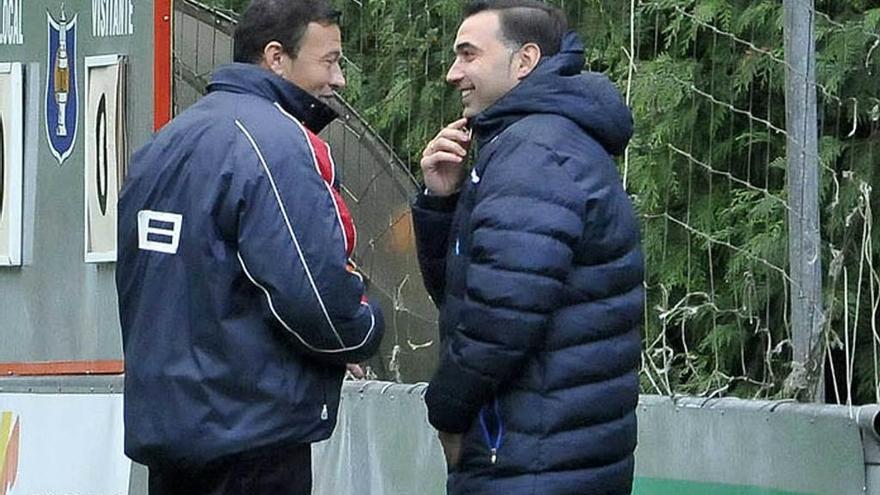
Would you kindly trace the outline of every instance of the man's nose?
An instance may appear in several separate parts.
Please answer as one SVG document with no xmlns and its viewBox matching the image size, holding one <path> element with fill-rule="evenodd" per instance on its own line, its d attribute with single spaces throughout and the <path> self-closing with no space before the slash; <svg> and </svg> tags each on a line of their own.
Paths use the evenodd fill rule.
<svg viewBox="0 0 880 495">
<path fill-rule="evenodd" d="M 463 77 L 463 73 L 460 67 L 458 60 L 456 60 L 449 69 L 446 76 L 446 80 L 449 84 L 456 85 L 461 81 Z"/>
<path fill-rule="evenodd" d="M 346 84 L 346 80 L 343 72 L 339 63 L 335 63 L 333 67 L 331 77 L 330 86 L 337 90 L 344 88 Z"/>
</svg>

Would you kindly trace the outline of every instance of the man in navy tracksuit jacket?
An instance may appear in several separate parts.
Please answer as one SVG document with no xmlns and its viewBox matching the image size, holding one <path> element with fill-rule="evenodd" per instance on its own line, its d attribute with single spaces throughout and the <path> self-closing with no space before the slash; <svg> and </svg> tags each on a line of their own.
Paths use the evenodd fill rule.
<svg viewBox="0 0 880 495">
<path fill-rule="evenodd" d="M 349 262 L 356 241 L 353 223 L 340 194 L 329 147 L 315 135 L 336 116 L 320 99 L 343 85 L 338 15 L 325 0 L 255 0 L 243 15 L 235 35 L 235 63 L 217 69 L 205 97 L 170 123 L 135 155 L 119 203 L 117 283 L 125 360 L 125 453 L 150 467 L 150 493 L 311 494 L 311 443 L 328 438 L 335 427 L 345 363 L 355 363 L 375 353 L 383 332 L 382 312 L 364 298 L 364 283 Z"/>
<path fill-rule="evenodd" d="M 493 0 L 466 6 L 455 44 L 456 59 L 446 78 L 461 92 L 465 117 L 442 130 L 426 147 L 421 163 L 427 191 L 419 196 L 413 208 L 417 244 L 426 286 L 440 309 L 440 329 L 444 344 L 440 364 L 426 392 L 429 421 L 439 431 L 449 467 L 448 492 L 455 494 L 613 495 L 630 493 L 633 474 L 643 298 L 643 267 L 637 219 L 610 155 L 623 152 L 632 132 L 631 114 L 610 82 L 598 74 L 580 74 L 584 63 L 583 46 L 557 9 L 532 0 Z M 463 166 L 470 148 L 476 148 L 477 158 L 469 174 Z"/>
</svg>

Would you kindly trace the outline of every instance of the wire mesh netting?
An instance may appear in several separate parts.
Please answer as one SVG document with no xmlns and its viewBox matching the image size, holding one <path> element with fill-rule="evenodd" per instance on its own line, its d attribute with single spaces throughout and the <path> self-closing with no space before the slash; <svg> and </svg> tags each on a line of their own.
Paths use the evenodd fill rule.
<svg viewBox="0 0 880 495">
<path fill-rule="evenodd" d="M 790 196 L 787 155 L 799 142 L 786 115 L 786 93 L 803 72 L 785 53 L 785 4 L 776 0 L 653 0 L 557 0 L 587 45 L 587 69 L 605 72 L 616 82 L 634 111 L 637 132 L 620 165 L 621 175 L 642 217 L 648 271 L 642 376 L 643 391 L 664 394 L 684 393 L 769 398 L 802 396 L 812 386 L 793 363 L 791 304 L 803 298 L 804 288 L 792 274 L 788 235 L 815 236 L 821 251 L 804 254 L 821 261 L 823 292 L 813 307 L 817 316 L 817 363 L 824 365 L 825 397 L 833 403 L 862 403 L 880 400 L 878 243 L 873 221 L 880 126 L 880 8 L 860 0 L 816 2 L 807 15 L 815 25 L 816 83 L 812 87 L 818 96 L 818 151 L 802 158 L 819 166 L 819 230 L 799 231 L 792 226 L 804 217 L 801 198 Z M 459 21 L 460 0 L 389 1 L 340 0 L 348 85 L 343 95 L 405 162 L 415 164 L 425 142 L 460 113 L 459 98 L 443 79 L 453 57 L 452 44 Z M 405 206 L 414 184 L 359 163 L 363 156 L 374 156 L 367 151 L 343 151 L 346 183 L 359 225 L 369 233 L 360 246 L 379 246 L 387 239 L 401 238 L 407 249 L 359 251 L 359 261 L 388 275 L 376 288 L 386 295 L 387 309 L 412 321 L 391 330 L 377 368 L 384 378 L 408 380 L 428 377 L 436 359 L 434 313 L 422 291 L 411 248 L 411 232 Z M 194 28 L 176 19 L 176 63 L 178 80 L 201 80 L 231 52 L 229 36 L 218 36 L 212 25 L 227 27 L 232 18 L 207 8 L 213 17 Z M 404 169 L 381 145 L 378 162 Z M 364 194 L 348 178 L 362 177 L 376 189 Z M 359 150 L 368 131 L 348 138 L 351 149 Z M 396 180 L 407 185 L 380 190 L 376 183 Z M 220 6 L 236 10 L 243 2 L 218 0 Z M 177 91 L 179 102 L 190 102 L 198 87 L 191 96 Z"/>
<path fill-rule="evenodd" d="M 793 335 L 789 309 L 804 289 L 792 278 L 789 235 L 806 210 L 789 189 L 793 177 L 785 158 L 797 140 L 790 130 L 800 122 L 786 120 L 786 96 L 798 68 L 786 59 L 783 27 L 784 7 L 778 2 L 641 2 L 631 14 L 630 45 L 625 87 L 643 131 L 638 133 L 622 166 L 626 183 L 644 217 L 644 230 L 649 272 L 646 331 L 643 376 L 649 389 L 662 393 L 687 392 L 710 396 L 732 392 L 749 397 L 793 397 L 809 387 L 799 369 L 791 367 Z M 828 358 L 828 398 L 835 402 L 874 401 L 877 393 L 876 336 L 878 281 L 873 265 L 877 252 L 871 249 L 871 190 L 878 138 L 876 71 L 880 64 L 871 54 L 877 39 L 866 13 L 836 1 L 827 13 L 814 8 L 808 12 L 816 24 L 817 86 L 819 97 L 819 154 L 810 158 L 820 167 L 819 200 L 821 231 L 800 231 L 799 236 L 821 238 L 821 252 L 813 253 L 824 261 L 826 290 L 815 311 L 825 317 L 817 320 L 819 359 Z M 854 388 L 857 360 L 861 389 Z M 858 277 L 847 276 L 861 266 Z"/>
</svg>

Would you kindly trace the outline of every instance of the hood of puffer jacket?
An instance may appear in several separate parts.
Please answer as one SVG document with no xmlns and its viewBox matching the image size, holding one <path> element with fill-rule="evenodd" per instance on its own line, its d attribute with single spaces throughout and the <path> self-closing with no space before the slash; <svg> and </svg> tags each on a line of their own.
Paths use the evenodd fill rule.
<svg viewBox="0 0 880 495">
<path fill-rule="evenodd" d="M 604 146 L 610 154 L 619 155 L 624 151 L 633 133 L 633 122 L 632 115 L 614 84 L 603 74 L 582 71 L 585 62 L 583 45 L 576 33 L 572 31 L 565 35 L 559 53 L 542 59 L 533 72 L 491 106 L 472 118 L 469 123 L 475 132 L 480 144 L 489 141 L 513 123 L 531 114 L 541 113 L 561 115 L 573 121 Z"/>
</svg>

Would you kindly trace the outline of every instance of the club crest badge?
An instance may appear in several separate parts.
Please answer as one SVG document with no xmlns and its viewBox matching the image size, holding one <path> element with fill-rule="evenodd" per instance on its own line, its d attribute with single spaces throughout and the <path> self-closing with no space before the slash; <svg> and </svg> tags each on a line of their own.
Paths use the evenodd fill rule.
<svg viewBox="0 0 880 495">
<path fill-rule="evenodd" d="M 47 11 L 48 40 L 46 98 L 46 112 L 45 119 L 47 136 L 51 152 L 61 165 L 70 156 L 75 142 L 77 129 L 77 109 L 76 46 L 76 15 L 71 19 L 67 19 L 62 3 L 60 17 L 57 21 Z"/>
</svg>

